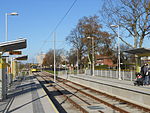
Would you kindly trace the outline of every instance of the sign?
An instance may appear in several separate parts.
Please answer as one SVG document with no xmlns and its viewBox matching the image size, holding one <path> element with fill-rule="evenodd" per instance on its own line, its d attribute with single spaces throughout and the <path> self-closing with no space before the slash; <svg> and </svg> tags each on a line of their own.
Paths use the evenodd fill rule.
<svg viewBox="0 0 150 113">
<path fill-rule="evenodd" d="M 9 51 L 9 55 L 21 55 L 22 53 L 22 51 Z"/>
<path fill-rule="evenodd" d="M 23 56 L 15 58 L 15 60 L 27 60 L 28 58 L 27 54 L 26 56 Z"/>
</svg>

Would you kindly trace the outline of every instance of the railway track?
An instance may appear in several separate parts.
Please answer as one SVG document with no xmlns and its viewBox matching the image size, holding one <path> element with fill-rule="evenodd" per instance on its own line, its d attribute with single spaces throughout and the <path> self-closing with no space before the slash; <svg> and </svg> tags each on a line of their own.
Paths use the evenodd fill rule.
<svg viewBox="0 0 150 113">
<path fill-rule="evenodd" d="M 89 113 L 87 112 L 96 113 L 98 112 L 103 113 L 119 113 L 117 112 L 126 113 L 150 113 L 150 109 L 146 108 L 143 107 L 127 101 L 125 100 L 120 99 L 114 96 L 109 95 L 92 89 L 75 83 L 59 78 L 58 77 L 57 82 L 56 84 L 52 82 L 52 75 L 51 75 L 47 73 L 39 73 L 39 77 L 41 77 L 48 85 L 53 86 L 53 89 L 58 92 L 59 92 L 61 96 L 63 96 L 64 99 L 68 101 L 68 104 L 73 104 L 71 105 L 80 111 L 77 112 Z M 63 108 L 67 111 L 68 113 L 67 108 Z M 65 92 L 67 91 L 68 93 Z M 52 92 L 52 89 L 51 90 Z"/>
<path fill-rule="evenodd" d="M 70 100 L 71 94 L 71 93 L 65 90 L 61 87 L 59 87 L 53 83 L 52 84 L 50 79 L 49 81 L 46 77 L 41 76 L 43 77 L 37 77 L 40 82 L 43 81 L 41 82 L 45 81 L 47 83 L 43 85 L 45 86 L 43 87 L 45 87 L 47 91 L 46 91 L 50 97 L 53 97 L 54 96 L 57 101 L 53 101 L 56 107 L 60 113 L 66 113 L 64 112 L 69 113 L 75 112 L 78 113 L 84 112 L 82 113 L 88 113 L 86 110 L 81 107 L 79 107 L 81 106 L 75 103 L 77 102 L 74 102 L 71 98 Z M 62 108 L 63 106 L 63 110 L 59 108 Z"/>
</svg>

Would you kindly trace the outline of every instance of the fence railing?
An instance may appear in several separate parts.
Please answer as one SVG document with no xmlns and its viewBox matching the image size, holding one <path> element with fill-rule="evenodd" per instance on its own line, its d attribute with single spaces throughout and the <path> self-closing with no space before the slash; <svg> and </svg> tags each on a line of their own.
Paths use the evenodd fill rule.
<svg viewBox="0 0 150 113">
<path fill-rule="evenodd" d="M 118 71 L 112 70 L 95 70 L 94 73 L 95 76 L 99 76 L 104 77 L 113 78 L 117 79 L 119 74 Z M 121 71 L 120 73 L 122 81 L 123 80 L 128 80 L 133 81 L 135 78 L 135 71 Z M 91 75 L 91 70 L 85 70 L 85 74 L 87 75 Z"/>
<path fill-rule="evenodd" d="M 116 71 L 114 70 L 95 70 L 94 73 L 95 76 L 106 77 L 107 78 L 111 78 L 118 79 L 118 76 L 119 74 L 117 70 Z M 70 74 L 74 74 L 75 75 L 80 74 L 91 75 L 91 70 L 79 70 L 79 72 L 76 71 L 78 70 L 62 70 L 64 71 L 60 71 L 59 70 L 58 75 L 62 75 L 66 74 L 64 75 Z M 135 71 L 121 71 L 120 73 L 122 81 L 123 80 L 133 81 L 135 78 Z"/>
<path fill-rule="evenodd" d="M 74 74 L 75 75 L 80 74 L 84 74 L 85 72 L 85 70 L 77 70 L 79 71 L 75 70 L 61 70 L 63 71 L 58 71 L 58 73 L 59 75 L 64 74 Z"/>
</svg>

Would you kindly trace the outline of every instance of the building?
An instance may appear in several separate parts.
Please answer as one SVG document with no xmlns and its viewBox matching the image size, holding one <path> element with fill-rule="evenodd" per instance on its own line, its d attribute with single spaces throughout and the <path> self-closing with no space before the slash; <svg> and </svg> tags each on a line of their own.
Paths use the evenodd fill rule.
<svg viewBox="0 0 150 113">
<path fill-rule="evenodd" d="M 112 67 L 116 66 L 113 62 L 112 57 L 110 56 L 100 55 L 96 55 L 96 64 L 97 66 L 102 65 L 109 65 L 107 66 Z"/>
<path fill-rule="evenodd" d="M 37 62 L 39 65 L 40 67 L 42 65 L 43 61 L 44 58 L 46 54 L 42 53 L 40 55 L 39 53 L 36 57 Z"/>
</svg>

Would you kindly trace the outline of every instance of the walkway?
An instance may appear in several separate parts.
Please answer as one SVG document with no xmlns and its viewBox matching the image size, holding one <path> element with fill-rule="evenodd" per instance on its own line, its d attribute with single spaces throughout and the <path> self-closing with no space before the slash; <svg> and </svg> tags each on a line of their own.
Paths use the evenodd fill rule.
<svg viewBox="0 0 150 113">
<path fill-rule="evenodd" d="M 11 88 L 9 89 L 7 99 L 1 102 L 0 103 L 0 111 L 6 113 L 58 113 L 57 109 L 55 107 L 52 102 L 49 98 L 48 96 L 43 89 L 40 84 L 34 76 L 33 75 L 31 76 L 23 77 L 19 77 L 13 84 Z"/>
</svg>

